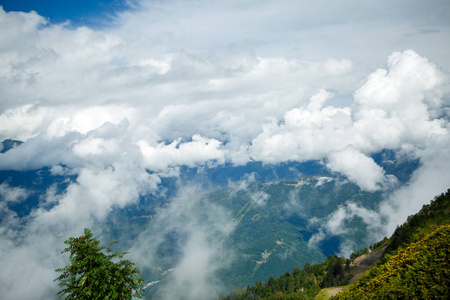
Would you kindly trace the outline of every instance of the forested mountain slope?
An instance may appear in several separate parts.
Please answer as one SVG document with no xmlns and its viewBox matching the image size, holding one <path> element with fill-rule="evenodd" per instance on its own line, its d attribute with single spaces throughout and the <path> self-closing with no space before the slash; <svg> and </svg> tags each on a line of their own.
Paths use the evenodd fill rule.
<svg viewBox="0 0 450 300">
<path fill-rule="evenodd" d="M 296 267 L 292 273 L 288 272 L 276 279 L 270 278 L 265 284 L 257 282 L 255 286 L 249 286 L 243 290 L 238 290 L 220 299 L 311 299 L 315 297 L 321 288 L 336 285 L 344 285 L 350 282 L 352 276 L 365 269 L 361 265 L 372 266 L 375 259 L 380 258 L 372 268 L 346 290 L 336 295 L 333 299 L 412 299 L 416 298 L 433 299 L 447 299 L 449 294 L 450 278 L 450 249 L 449 245 L 450 235 L 450 189 L 444 194 L 438 196 L 428 205 L 424 205 L 420 212 L 412 216 L 402 225 L 398 227 L 390 239 L 386 239 L 352 255 L 351 260 L 331 255 L 324 263 L 311 265 L 306 264 L 303 270 Z M 320 293 L 320 299 L 327 298 L 325 293 Z"/>
</svg>

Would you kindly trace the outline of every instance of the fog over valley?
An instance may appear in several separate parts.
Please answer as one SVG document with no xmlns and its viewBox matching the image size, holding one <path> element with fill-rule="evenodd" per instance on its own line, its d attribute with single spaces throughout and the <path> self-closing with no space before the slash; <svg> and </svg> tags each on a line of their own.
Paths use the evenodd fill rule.
<svg viewBox="0 0 450 300">
<path fill-rule="evenodd" d="M 106 245 L 113 240 L 142 271 L 148 299 L 213 299 L 233 289 L 280 274 L 336 254 L 346 256 L 393 233 L 394 229 L 434 197 L 450 188 L 450 55 L 450 5 L 445 1 L 342 1 L 218 1 L 135 0 L 122 2 L 124 7 L 97 17 L 96 22 L 56 21 L 33 10 L 16 11 L 0 5 L 0 141 L 0 196 L 0 293 L 4 299 L 57 299 L 56 269 L 67 264 L 68 255 L 61 255 L 66 238 L 80 236 L 87 227 Z"/>
</svg>

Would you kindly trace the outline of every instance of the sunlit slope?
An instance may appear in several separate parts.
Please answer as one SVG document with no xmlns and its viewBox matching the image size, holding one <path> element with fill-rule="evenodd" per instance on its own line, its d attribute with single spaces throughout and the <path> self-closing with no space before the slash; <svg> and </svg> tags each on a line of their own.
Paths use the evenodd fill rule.
<svg viewBox="0 0 450 300">
<path fill-rule="evenodd" d="M 333 299 L 413 299 L 417 298 L 430 299 L 444 299 L 449 296 L 450 276 L 450 249 L 449 245 L 450 235 L 450 225 L 443 225 L 421 240 L 412 244 L 406 248 L 399 251 L 391 257 L 387 257 L 388 261 L 385 264 L 374 267 L 355 284 L 345 291 L 332 298 Z"/>
</svg>

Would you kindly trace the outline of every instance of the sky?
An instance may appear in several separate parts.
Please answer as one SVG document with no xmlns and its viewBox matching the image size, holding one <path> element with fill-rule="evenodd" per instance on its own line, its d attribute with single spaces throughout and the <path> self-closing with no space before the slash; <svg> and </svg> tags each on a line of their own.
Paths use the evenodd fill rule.
<svg viewBox="0 0 450 300">
<path fill-rule="evenodd" d="M 396 179 L 389 175 L 369 156 L 384 149 L 394 150 L 399 158 L 420 159 L 421 165 L 409 183 L 387 194 L 376 215 L 353 206 L 330 217 L 324 232 L 333 233 L 344 215 L 366 215 L 368 220 L 386 220 L 385 231 L 387 235 L 410 214 L 417 212 L 425 202 L 449 188 L 450 148 L 449 122 L 450 8 L 448 1 L 300 1 L 296 0 L 228 1 L 189 0 L 129 1 L 2 1 L 0 12 L 0 141 L 8 138 L 25 141 L 21 146 L 0 155 L 0 169 L 24 171 L 48 167 L 53 174 L 77 176 L 61 195 L 49 188 L 39 207 L 27 218 L 18 242 L 17 217 L 13 215 L 1 222 L 0 289 L 14 299 L 27 299 L 31 292 L 38 299 L 50 299 L 54 292 L 54 270 L 61 263 L 56 246 L 61 242 L 54 234 L 54 228 L 65 234 L 78 234 L 93 221 L 106 219 L 112 208 L 123 208 L 138 201 L 140 196 L 159 191 L 161 178 L 178 175 L 180 167 L 212 167 L 225 164 L 240 165 L 255 161 L 270 164 L 297 161 L 319 160 L 331 171 L 343 175 L 366 191 L 385 191 L 396 185 Z M 191 238 L 184 249 L 186 255 L 177 272 L 181 290 L 188 279 L 183 271 L 200 258 L 205 266 L 222 254 L 210 240 L 216 231 L 229 230 L 225 213 L 218 212 L 208 226 L 195 222 L 195 214 L 187 215 L 184 204 L 175 203 L 160 216 L 179 215 L 181 220 L 189 217 Z M 8 204 L 24 201 L 31 192 L 4 182 L 0 186 L 3 213 L 9 213 Z M 206 298 L 199 289 L 192 291 L 191 299 Z M 24 276 L 28 284 L 24 287 L 18 280 Z M 200 271 L 196 278 L 205 278 Z"/>
<path fill-rule="evenodd" d="M 96 0 L 98 1 L 86 0 L 73 1 L 67 0 L 47 0 L 43 1 L 25 0 L 2 0 L 0 4 L 6 12 L 15 11 L 28 12 L 35 11 L 40 15 L 44 17 L 50 22 L 55 24 L 69 22 L 71 26 L 88 26 L 92 27 L 107 26 L 107 24 L 116 13 L 132 7 L 132 2 L 124 0 Z"/>
</svg>

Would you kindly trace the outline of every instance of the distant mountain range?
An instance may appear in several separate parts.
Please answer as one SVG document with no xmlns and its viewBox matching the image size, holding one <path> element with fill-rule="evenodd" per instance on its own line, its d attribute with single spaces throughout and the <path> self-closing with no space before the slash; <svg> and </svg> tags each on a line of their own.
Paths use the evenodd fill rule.
<svg viewBox="0 0 450 300">
<path fill-rule="evenodd" d="M 118 241 L 117 246 L 122 250 L 129 250 L 136 255 L 137 264 L 151 256 L 151 264 L 140 266 L 147 286 L 145 293 L 146 299 L 157 299 L 162 290 L 167 290 L 177 273 L 176 268 L 185 256 L 183 245 L 193 239 L 192 235 L 200 231 L 204 239 L 196 242 L 207 244 L 203 249 L 214 269 L 210 271 L 211 281 L 205 280 L 209 285 L 219 282 L 220 288 L 224 293 L 283 275 L 297 266 L 301 267 L 326 262 L 327 266 L 337 266 L 342 261 L 329 258 L 344 251 L 343 245 L 359 250 L 376 241 L 373 229 L 360 215 L 354 214 L 341 221 L 340 228 L 324 229 L 331 216 L 337 211 L 345 213 L 352 208 L 367 211 L 377 211 L 378 205 L 383 198 L 383 192 L 365 192 L 342 176 L 330 172 L 319 161 L 296 162 L 274 165 L 253 162 L 243 166 L 221 165 L 211 168 L 193 168 L 181 167 L 179 177 L 162 177 L 160 193 L 142 195 L 138 202 L 124 208 L 114 207 L 106 219 L 98 222 L 92 228 L 94 232 L 100 232 L 104 242 Z M 48 168 L 38 170 L 22 171 L 0 170 L 0 183 L 28 190 L 27 200 L 8 204 L 8 209 L 16 214 L 19 219 L 27 223 L 27 216 L 39 206 L 40 200 L 50 188 L 56 194 L 63 194 L 69 185 L 77 180 L 76 175 L 57 175 Z M 419 161 L 398 161 L 393 151 L 383 151 L 371 156 L 388 174 L 396 176 L 400 185 L 408 182 L 413 172 L 419 165 Z M 20 141 L 4 140 L 1 151 L 5 152 L 21 145 Z M 320 288 L 319 283 L 312 281 L 312 291 L 316 294 Z M 171 210 L 175 206 L 182 209 Z"/>
<path fill-rule="evenodd" d="M 360 216 L 353 216 L 344 222 L 341 234 L 327 235 L 316 243 L 311 243 L 311 237 L 318 235 L 330 215 L 340 208 L 345 210 L 349 204 L 369 210 L 376 210 L 382 198 L 382 192 L 363 192 L 355 185 L 338 176 L 308 176 L 292 180 L 284 180 L 249 184 L 244 187 L 226 187 L 190 197 L 201 198 L 186 210 L 195 211 L 198 219 L 205 218 L 205 224 L 210 210 L 217 210 L 218 207 L 232 216 L 233 229 L 226 233 L 220 232 L 213 238 L 223 250 L 233 254 L 232 259 L 214 273 L 215 278 L 224 285 L 224 289 L 229 291 L 238 287 L 242 289 L 257 282 L 265 282 L 271 277 L 277 277 L 297 266 L 303 267 L 307 264 L 320 263 L 340 252 L 344 243 L 352 245 L 356 249 L 361 249 L 376 241 L 366 222 Z M 171 283 L 172 270 L 178 265 L 183 256 L 179 241 L 187 238 L 182 229 L 177 228 L 161 234 L 160 222 L 156 221 L 158 211 L 180 200 L 173 198 L 156 205 L 140 205 L 138 209 L 128 211 L 127 216 L 118 211 L 102 226 L 101 231 L 110 232 L 109 240 L 118 240 L 119 244 L 131 246 L 130 241 L 137 240 L 145 232 L 147 239 L 157 241 L 151 268 L 143 268 L 143 274 L 146 282 L 153 283 L 146 290 L 146 299 L 158 299 L 159 291 L 168 287 Z M 177 222 L 178 216 L 173 216 L 173 222 Z"/>
</svg>

